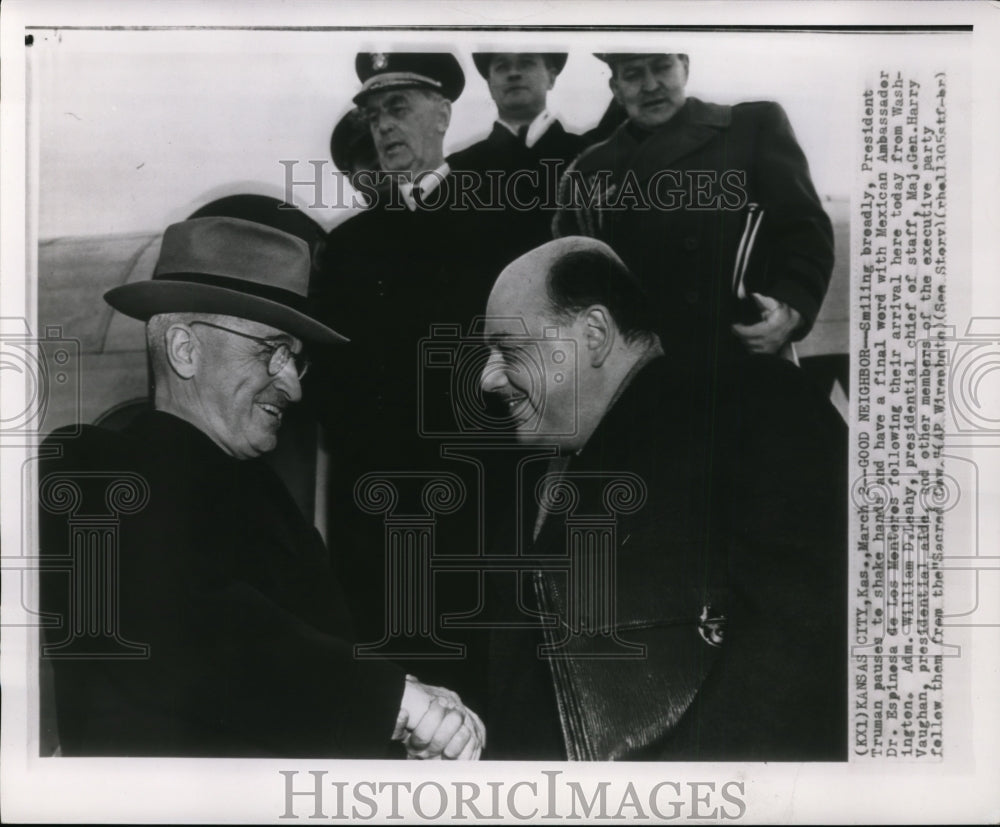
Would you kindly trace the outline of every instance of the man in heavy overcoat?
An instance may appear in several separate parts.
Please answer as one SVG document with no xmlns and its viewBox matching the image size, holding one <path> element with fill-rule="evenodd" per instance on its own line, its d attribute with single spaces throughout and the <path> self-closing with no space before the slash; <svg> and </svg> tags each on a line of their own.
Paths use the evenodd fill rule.
<svg viewBox="0 0 1000 827">
<path fill-rule="evenodd" d="M 555 236 L 586 235 L 608 242 L 641 282 L 656 311 L 659 335 L 667 349 L 704 370 L 741 353 L 775 353 L 809 333 L 822 303 L 833 268 L 833 229 L 812 183 L 807 162 L 781 106 L 772 102 L 748 102 L 731 106 L 709 103 L 686 95 L 689 62 L 687 54 L 598 54 L 611 68 L 610 89 L 629 117 L 606 141 L 588 149 L 572 164 L 561 182 L 560 207 L 554 225 Z"/>
<path fill-rule="evenodd" d="M 491 355 L 482 377 L 484 389 L 505 400 L 522 443 L 560 449 L 542 473 L 526 474 L 520 513 L 519 575 L 509 566 L 491 573 L 498 607 L 491 644 L 489 705 L 491 757 L 525 759 L 844 760 L 846 753 L 846 428 L 833 408 L 790 362 L 768 355 L 748 356 L 737 370 L 706 375 L 660 345 L 652 310 L 639 285 L 607 244 L 572 236 L 548 243 L 518 259 L 502 272 L 489 298 L 486 332 Z"/>
<path fill-rule="evenodd" d="M 307 243 L 279 230 L 243 219 L 204 217 L 167 227 L 153 279 L 113 288 L 105 297 L 116 310 L 145 321 L 153 384 L 153 407 L 119 432 L 89 425 L 55 433 L 44 443 L 40 472 L 42 605 L 51 622 L 42 655 L 53 667 L 55 711 L 63 756 L 170 756 L 403 757 L 397 739 L 415 756 L 476 757 L 482 744 L 483 727 L 452 692 L 423 684 L 389 661 L 357 657 L 345 582 L 319 536 L 262 456 L 275 448 L 284 413 L 302 397 L 300 381 L 308 365 L 305 344 L 343 346 L 344 337 L 318 320 L 306 297 L 311 261 Z"/>
</svg>

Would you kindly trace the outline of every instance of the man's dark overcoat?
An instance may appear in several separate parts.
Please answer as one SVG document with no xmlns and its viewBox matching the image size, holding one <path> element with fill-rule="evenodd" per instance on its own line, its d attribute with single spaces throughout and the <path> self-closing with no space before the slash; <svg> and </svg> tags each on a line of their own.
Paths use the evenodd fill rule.
<svg viewBox="0 0 1000 827">
<path fill-rule="evenodd" d="M 529 147 L 501 123 L 495 123 L 492 132 L 484 139 L 450 156 L 449 162 L 453 171 L 473 171 L 483 177 L 483 186 L 478 190 L 482 203 L 503 208 L 505 231 L 511 242 L 512 258 L 552 239 L 552 221 L 557 203 L 559 179 L 568 165 L 586 146 L 582 136 L 567 132 L 559 121 L 555 120 L 533 146 Z M 487 177 L 488 170 L 501 173 L 492 180 Z"/>
<path fill-rule="evenodd" d="M 355 659 L 344 589 L 321 539 L 264 461 L 232 459 L 195 426 L 162 411 L 143 414 L 121 434 L 87 426 L 79 437 L 47 439 L 46 452 L 61 447 L 62 455 L 41 462 L 41 551 L 49 562 L 72 559 L 70 535 L 86 525 L 86 515 L 118 514 L 119 561 L 115 596 L 97 595 L 120 602 L 115 633 L 125 641 L 150 647 L 147 658 L 60 658 L 53 661 L 60 742 L 63 755 L 168 756 L 402 757 L 390 740 L 403 695 L 404 673 L 386 662 Z M 42 607 L 64 619 L 64 626 L 49 631 L 49 644 L 72 640 L 71 624 L 80 594 L 58 568 L 42 575 Z M 112 635 L 103 632 L 93 640 L 77 640 L 61 654 L 106 646 Z M 68 512 L 65 482 L 83 498 Z M 99 582 L 76 580 L 100 589 L 113 582 L 105 571 Z M 124 478 L 115 495 L 108 493 L 114 480 Z"/>
<path fill-rule="evenodd" d="M 812 327 L 824 297 L 833 267 L 833 228 L 812 183 L 807 162 L 781 106 L 772 102 L 750 102 L 724 107 L 689 97 L 676 115 L 658 129 L 646 132 L 627 120 L 606 141 L 583 152 L 563 177 L 554 231 L 556 236 L 588 235 L 608 242 L 642 283 L 661 319 L 660 333 L 665 349 L 681 360 L 694 359 L 704 370 L 711 370 L 717 359 L 738 349 L 730 324 L 758 320 L 749 293 L 758 292 L 786 303 L 799 312 L 804 320 L 792 337 L 800 340 Z M 753 226 L 747 229 L 751 203 L 764 210 L 749 256 L 739 254 L 751 240 Z M 733 298 L 737 260 L 746 258 L 744 302 Z"/>
<path fill-rule="evenodd" d="M 438 520 L 436 553 L 475 554 L 479 523 L 476 468 L 441 455 L 442 445 L 474 438 L 500 416 L 487 408 L 479 389 L 479 372 L 484 364 L 481 334 L 470 338 L 470 324 L 484 313 L 489 292 L 499 272 L 515 255 L 498 214 L 467 209 L 456 196 L 454 175 L 449 175 L 416 211 L 407 209 L 396 190 L 330 232 L 310 291 L 320 304 L 322 319 L 352 341 L 338 348 L 307 377 L 306 395 L 318 405 L 330 456 L 330 544 L 353 573 L 349 598 L 364 641 L 375 642 L 386 632 L 389 608 L 385 601 L 385 530 L 382 516 L 358 508 L 354 485 L 366 474 L 400 472 L 431 477 L 442 472 L 459 474 L 467 493 L 457 511 Z M 448 686 L 476 709 L 482 670 L 465 659 L 404 661 L 424 681 Z M 435 574 L 436 625 L 444 612 L 474 609 L 476 597 L 465 584 L 452 582 L 467 575 Z M 425 505 L 417 496 L 399 504 L 399 512 L 420 513 Z M 461 638 L 461 633 L 448 632 L 448 639 Z"/>
<path fill-rule="evenodd" d="M 494 629 L 491 642 L 490 757 L 519 759 L 842 760 L 846 757 L 846 429 L 837 415 L 790 364 L 771 357 L 752 357 L 733 375 L 717 384 L 686 377 L 663 357 L 653 360 L 634 377 L 578 455 L 571 458 L 536 541 L 526 543 L 531 558 L 568 559 L 570 537 L 617 510 L 616 563 L 608 563 L 596 543 L 580 549 L 574 576 L 550 568 L 522 575 L 519 600 L 528 611 L 552 612 L 559 621 L 553 629 Z M 558 657 L 538 657 L 539 644 L 557 644 L 572 630 L 607 622 L 613 613 L 616 635 L 625 644 L 645 645 L 645 656 L 631 659 L 589 659 L 596 652 L 624 652 L 605 635 L 571 638 Z M 498 573 L 492 579 L 508 588 L 497 600 L 509 610 L 497 619 L 512 626 L 530 615 L 515 608 L 514 578 Z"/>
</svg>

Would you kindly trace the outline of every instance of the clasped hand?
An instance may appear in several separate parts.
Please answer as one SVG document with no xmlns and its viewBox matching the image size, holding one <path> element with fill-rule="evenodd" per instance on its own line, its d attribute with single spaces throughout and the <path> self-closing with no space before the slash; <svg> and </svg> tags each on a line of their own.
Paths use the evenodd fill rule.
<svg viewBox="0 0 1000 827">
<path fill-rule="evenodd" d="M 399 716 L 392 739 L 401 741 L 406 749 L 408 758 L 425 759 L 478 760 L 486 742 L 485 727 L 477 715 L 463 704 L 457 693 L 447 689 L 423 684 L 413 676 L 407 675 Z"/>
<path fill-rule="evenodd" d="M 801 314 L 787 304 L 770 297 L 753 292 L 752 297 L 762 316 L 762 320 L 752 325 L 735 324 L 731 328 L 750 353 L 776 353 L 784 346 L 801 322 Z"/>
</svg>

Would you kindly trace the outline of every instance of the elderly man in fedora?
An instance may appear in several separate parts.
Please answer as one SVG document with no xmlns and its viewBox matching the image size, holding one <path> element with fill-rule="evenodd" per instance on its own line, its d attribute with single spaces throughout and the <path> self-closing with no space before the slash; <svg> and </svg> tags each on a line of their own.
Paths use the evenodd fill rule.
<svg viewBox="0 0 1000 827">
<path fill-rule="evenodd" d="M 117 550 L 104 546 L 98 610 L 111 620 L 101 630 L 81 628 L 79 594 L 58 571 L 42 577 L 42 607 L 65 622 L 47 636 L 49 654 L 89 654 L 53 659 L 59 735 L 63 755 L 402 757 L 401 739 L 414 757 L 477 758 L 485 736 L 482 725 L 453 692 L 425 685 L 387 661 L 356 659 L 344 588 L 319 537 L 273 472 L 257 458 L 275 448 L 284 412 L 301 398 L 300 381 L 308 366 L 305 344 L 330 345 L 347 340 L 314 317 L 305 294 L 310 271 L 310 254 L 305 242 L 282 231 L 240 219 L 207 217 L 168 226 L 152 280 L 116 287 L 104 297 L 118 311 L 145 321 L 155 407 L 117 433 L 85 425 L 76 436 L 56 433 L 47 441 L 55 457 L 41 467 L 42 553 L 52 560 L 75 559 L 66 515 L 52 486 L 65 485 L 78 493 L 76 514 L 107 510 L 109 478 L 123 480 L 133 496 L 117 524 Z"/>
</svg>

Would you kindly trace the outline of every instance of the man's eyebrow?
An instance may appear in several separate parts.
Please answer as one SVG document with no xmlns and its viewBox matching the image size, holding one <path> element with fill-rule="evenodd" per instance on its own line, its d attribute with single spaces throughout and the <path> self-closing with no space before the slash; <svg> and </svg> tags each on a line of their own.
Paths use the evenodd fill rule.
<svg viewBox="0 0 1000 827">
<path fill-rule="evenodd" d="M 277 332 L 273 334 L 254 334 L 258 338 L 267 342 L 277 344 L 287 344 L 290 348 L 295 344 L 296 338 L 290 334 L 282 332 Z"/>
<path fill-rule="evenodd" d="M 512 335 L 508 332 L 504 331 L 504 332 L 491 333 L 484 336 L 486 343 L 491 345 L 495 344 L 499 344 L 503 341 L 512 338 Z"/>
</svg>

